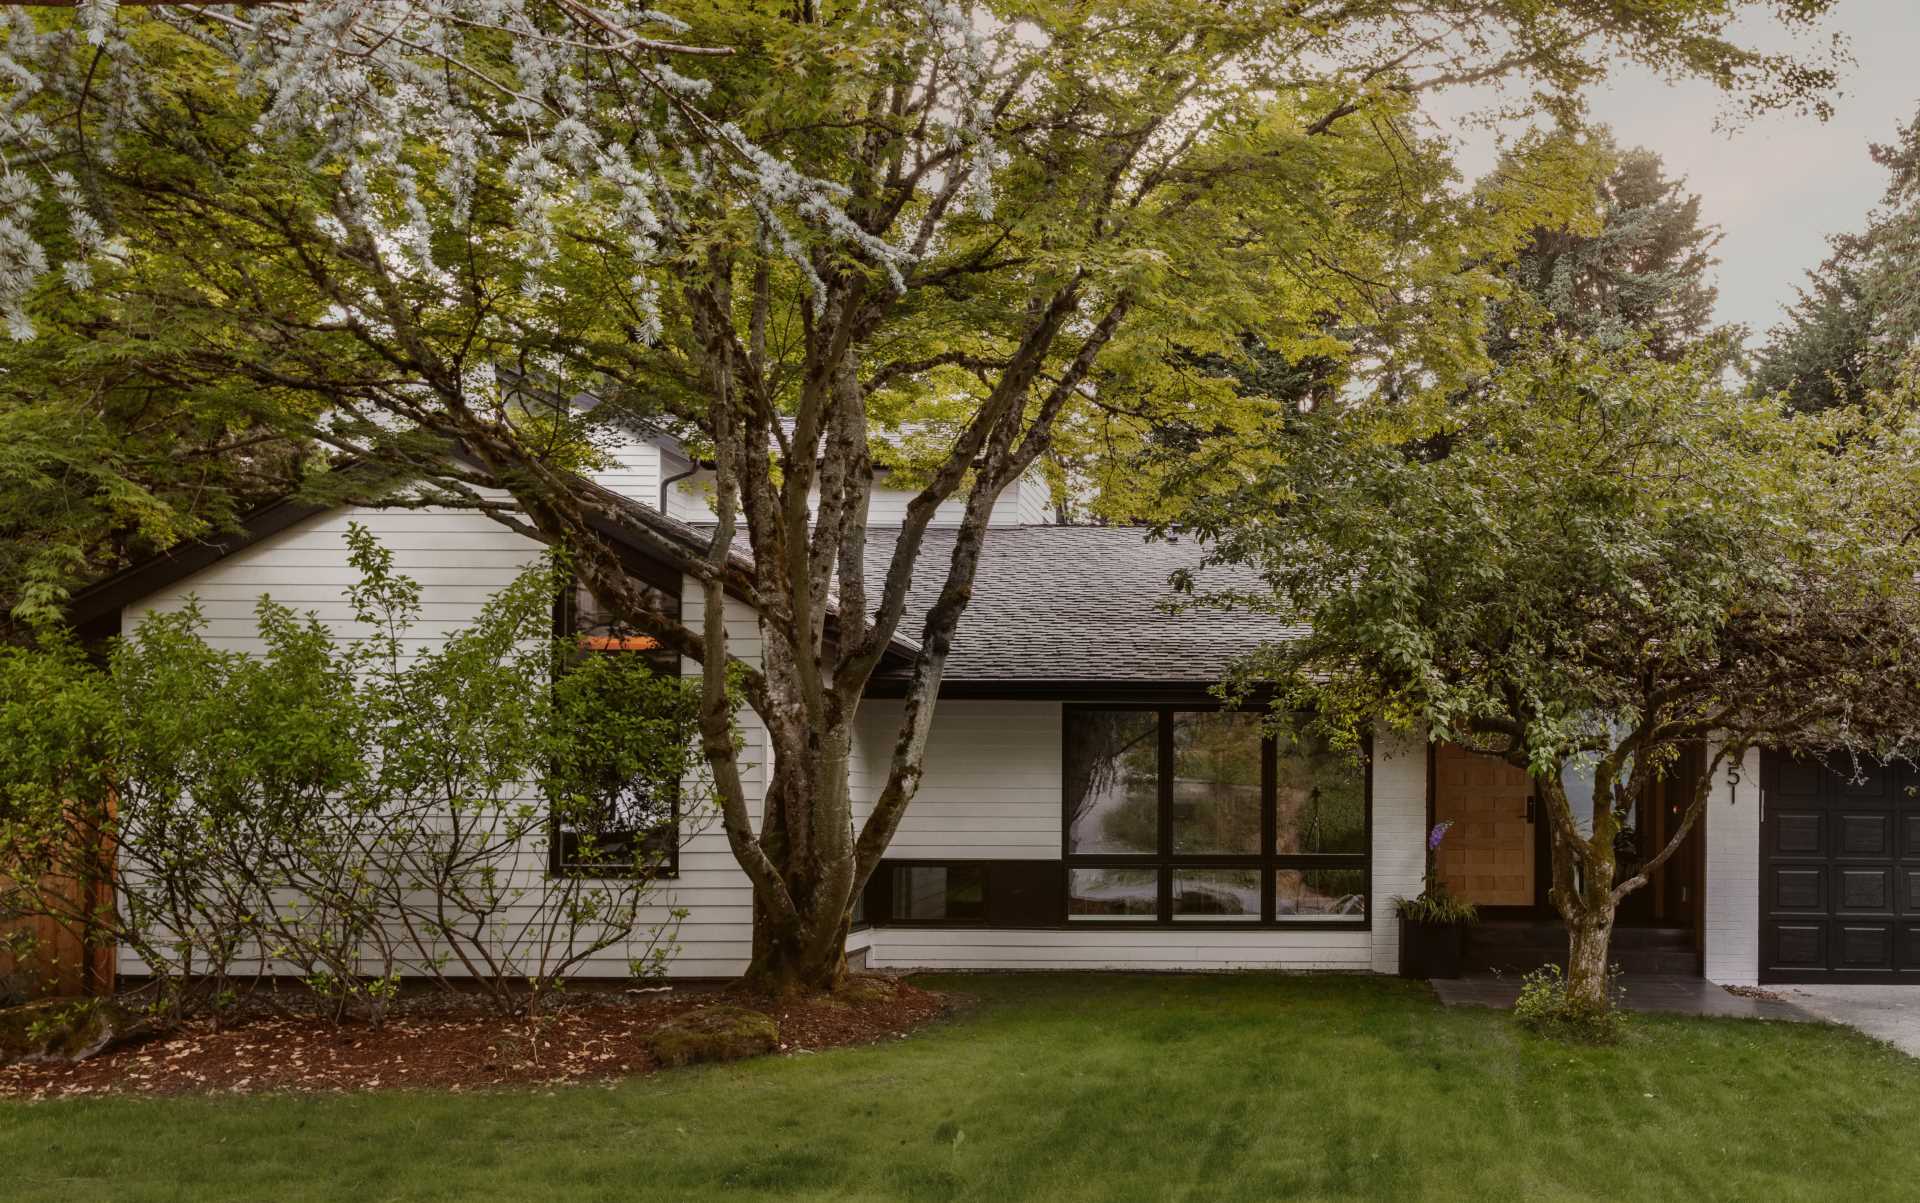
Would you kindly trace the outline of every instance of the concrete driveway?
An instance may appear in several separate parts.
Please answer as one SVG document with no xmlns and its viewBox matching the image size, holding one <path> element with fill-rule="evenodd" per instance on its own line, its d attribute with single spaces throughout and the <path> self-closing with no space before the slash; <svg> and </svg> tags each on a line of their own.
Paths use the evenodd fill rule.
<svg viewBox="0 0 1920 1203">
<path fill-rule="evenodd" d="M 1892 1044 L 1911 1056 L 1920 1057 L 1920 985 L 1835 984 L 1779 986 L 1773 988 L 1782 998 L 1825 1020 L 1850 1026 L 1868 1035 Z"/>
</svg>

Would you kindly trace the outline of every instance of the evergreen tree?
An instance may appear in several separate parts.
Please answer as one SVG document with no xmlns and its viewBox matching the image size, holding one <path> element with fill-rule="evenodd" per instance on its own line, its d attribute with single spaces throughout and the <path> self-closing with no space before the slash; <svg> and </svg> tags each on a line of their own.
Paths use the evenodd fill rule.
<svg viewBox="0 0 1920 1203">
<path fill-rule="evenodd" d="M 1586 221 L 1539 229 L 1504 274 L 1515 293 L 1497 309 L 1492 348 L 1497 359 L 1508 357 L 1525 337 L 1526 327 L 1543 325 L 1562 335 L 1591 339 L 1609 348 L 1639 337 L 1662 362 L 1675 362 L 1713 335 L 1712 312 L 1718 293 L 1708 274 L 1717 261 L 1710 253 L 1722 236 L 1716 227 L 1702 223 L 1699 195 L 1686 192 L 1683 180 L 1670 178 L 1658 153 L 1641 148 L 1619 151 L 1603 132 L 1595 147 L 1612 167 L 1595 185 L 1592 211 Z"/>
<path fill-rule="evenodd" d="M 1785 322 L 1771 330 L 1768 343 L 1757 355 L 1749 377 L 1756 391 L 1781 394 L 1790 408 L 1808 412 L 1859 403 L 1869 391 L 1892 385 L 1903 372 L 1912 370 L 1920 350 L 1920 120 L 1898 127 L 1898 138 L 1891 144 L 1871 146 L 1870 154 L 1891 175 L 1881 208 L 1872 213 L 1863 232 L 1832 237 L 1833 254 L 1810 274 Z"/>
</svg>

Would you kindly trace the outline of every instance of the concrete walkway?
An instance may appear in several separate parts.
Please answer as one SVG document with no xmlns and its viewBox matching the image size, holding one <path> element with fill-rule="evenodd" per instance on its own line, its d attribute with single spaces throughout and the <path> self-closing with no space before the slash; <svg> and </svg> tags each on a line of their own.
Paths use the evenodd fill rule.
<svg viewBox="0 0 1920 1203">
<path fill-rule="evenodd" d="M 1794 1004 L 1800 1000 L 1754 998 L 1730 993 L 1722 987 L 1695 976 L 1640 975 L 1628 974 L 1621 979 L 1625 1008 L 1637 1012 L 1804 1022 L 1815 1022 L 1818 1012 Z M 1436 979 L 1430 983 L 1445 1005 L 1511 1009 L 1518 997 L 1521 983 L 1517 975 L 1474 974 L 1457 979 Z M 1920 1008 L 1909 1013 L 1910 1032 L 1920 1038 Z"/>
<path fill-rule="evenodd" d="M 1831 985 L 1796 985 L 1773 987 L 1781 996 L 1821 1019 L 1848 1026 L 1893 1045 L 1909 1055 L 1920 1057 L 1920 985 L 1835 984 Z"/>
</svg>

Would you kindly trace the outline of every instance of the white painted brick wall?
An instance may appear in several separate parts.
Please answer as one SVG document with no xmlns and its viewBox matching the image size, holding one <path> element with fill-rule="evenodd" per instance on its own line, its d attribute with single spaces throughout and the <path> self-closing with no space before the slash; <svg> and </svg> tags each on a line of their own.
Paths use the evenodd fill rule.
<svg viewBox="0 0 1920 1203">
<path fill-rule="evenodd" d="M 1416 736 L 1384 732 L 1375 738 L 1373 776 L 1372 843 L 1372 904 L 1373 908 L 1371 962 L 1374 973 L 1398 972 L 1399 923 L 1393 914 L 1393 899 L 1419 894 L 1425 869 L 1425 840 L 1427 829 L 1427 752 L 1424 740 Z"/>
<path fill-rule="evenodd" d="M 1704 977 L 1722 985 L 1757 985 L 1760 956 L 1759 905 L 1759 864 L 1761 759 L 1759 751 L 1749 751 L 1741 767 L 1739 782 L 1729 802 L 1729 790 L 1724 780 L 1714 782 L 1705 813 Z"/>
</svg>

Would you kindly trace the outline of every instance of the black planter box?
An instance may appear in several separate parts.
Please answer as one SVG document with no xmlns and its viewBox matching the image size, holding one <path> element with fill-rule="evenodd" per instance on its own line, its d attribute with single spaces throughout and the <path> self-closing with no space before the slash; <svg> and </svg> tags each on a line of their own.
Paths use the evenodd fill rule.
<svg viewBox="0 0 1920 1203">
<path fill-rule="evenodd" d="M 1466 925 L 1454 923 L 1431 923 L 1401 918 L 1400 923 L 1399 973 L 1403 977 L 1417 979 L 1451 979 L 1460 977 Z"/>
</svg>

